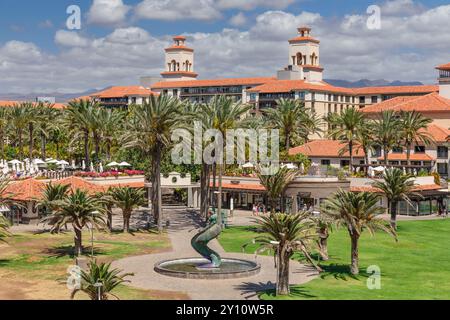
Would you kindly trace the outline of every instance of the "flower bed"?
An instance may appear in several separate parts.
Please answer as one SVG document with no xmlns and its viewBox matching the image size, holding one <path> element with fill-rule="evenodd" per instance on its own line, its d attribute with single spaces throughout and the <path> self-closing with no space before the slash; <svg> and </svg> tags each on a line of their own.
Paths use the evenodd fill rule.
<svg viewBox="0 0 450 320">
<path fill-rule="evenodd" d="M 126 177 L 140 175 L 144 175 L 145 173 L 144 171 L 134 170 L 126 170 L 122 171 L 110 171 L 101 173 L 93 172 L 76 172 L 74 175 L 78 177 L 89 178 L 108 178 L 112 177 L 113 178 L 122 177 Z"/>
</svg>

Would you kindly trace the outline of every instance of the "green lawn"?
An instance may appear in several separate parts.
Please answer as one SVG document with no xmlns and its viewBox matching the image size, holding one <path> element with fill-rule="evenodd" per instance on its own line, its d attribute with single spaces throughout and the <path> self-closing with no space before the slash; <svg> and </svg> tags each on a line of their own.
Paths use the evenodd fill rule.
<svg viewBox="0 0 450 320">
<path fill-rule="evenodd" d="M 306 284 L 292 287 L 292 295 L 284 299 L 406 299 L 450 299 L 450 220 L 435 220 L 433 221 L 412 221 L 399 223 L 399 243 L 395 242 L 393 238 L 385 234 L 381 233 L 372 238 L 368 233 L 364 234 L 360 241 L 360 264 L 361 276 L 353 277 L 349 274 L 350 248 L 350 242 L 346 230 L 339 230 L 331 235 L 329 242 L 330 261 L 321 264 L 325 271 L 320 277 Z M 242 244 L 249 242 L 255 235 L 251 228 L 240 227 L 226 230 L 221 236 L 220 241 L 226 250 L 232 252 L 242 252 Z M 382 275 L 380 290 L 368 290 L 367 285 L 367 267 L 373 265 L 380 266 Z M 261 294 L 262 299 L 275 299 L 273 292 L 266 292 Z M 250 253 L 254 251 L 255 246 L 250 246 L 246 251 Z"/>
</svg>

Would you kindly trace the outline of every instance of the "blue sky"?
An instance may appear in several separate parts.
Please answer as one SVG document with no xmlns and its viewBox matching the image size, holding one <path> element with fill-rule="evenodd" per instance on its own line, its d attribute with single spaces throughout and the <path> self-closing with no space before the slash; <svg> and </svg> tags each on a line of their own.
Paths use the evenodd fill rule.
<svg viewBox="0 0 450 320">
<path fill-rule="evenodd" d="M 0 80 L 0 91 L 35 90 L 42 91 L 51 90 L 73 91 L 112 84 L 130 84 L 138 78 L 139 66 L 135 63 L 139 61 L 144 74 L 155 73 L 162 68 L 162 49 L 172 34 L 186 34 L 198 53 L 197 64 L 204 77 L 272 75 L 284 65 L 284 56 L 287 49 L 286 39 L 295 34 L 295 23 L 310 24 L 322 42 L 323 62 L 327 62 L 328 78 L 345 78 L 351 80 L 363 78 L 385 78 L 391 80 L 416 80 L 431 82 L 433 78 L 431 67 L 436 62 L 447 63 L 450 51 L 448 45 L 440 43 L 448 39 L 449 27 L 440 22 L 448 13 L 449 0 L 429 0 L 425 1 L 403 0 L 361 0 L 357 1 L 339 0 L 280 0 L 276 1 L 262 0 L 229 0 L 228 4 L 222 0 L 203 0 L 217 16 L 211 19 L 187 17 L 182 13 L 177 18 L 163 19 L 147 14 L 136 15 L 142 2 L 158 3 L 158 0 L 97 0 L 115 3 L 127 8 L 124 15 L 112 23 L 103 23 L 97 18 L 88 18 L 94 0 L 41 0 L 37 1 L 23 0 L 1 0 L 0 5 L 0 74 L 3 62 L 3 76 L 15 71 L 8 80 Z M 108 55 L 107 50 L 96 50 L 101 46 L 97 43 L 112 36 L 118 30 L 142 33 L 147 40 L 146 47 L 151 56 L 147 61 L 143 60 L 141 48 L 133 45 L 133 51 L 121 62 L 120 57 Z M 358 24 L 352 22 L 352 30 L 335 29 L 348 21 L 351 15 L 354 21 L 365 17 L 367 6 L 378 3 L 387 14 L 386 25 L 393 25 L 393 30 L 382 29 L 371 42 L 365 32 L 358 32 Z M 105 65 L 97 72 L 96 79 L 83 87 L 81 79 L 65 78 L 67 86 L 58 85 L 62 78 L 56 79 L 56 73 L 65 71 L 55 68 L 72 63 L 68 59 L 77 60 L 68 69 L 93 68 L 93 55 L 106 61 L 114 61 L 115 65 Z M 22 87 L 13 77 L 25 70 L 24 74 L 30 74 L 30 70 L 37 67 L 30 61 L 8 61 L 14 50 L 26 50 L 34 52 L 41 62 L 41 69 L 36 71 L 36 77 L 51 73 L 55 79 L 44 86 L 41 81 L 37 86 L 30 81 Z M 434 51 L 426 53 L 418 42 L 410 41 L 419 30 L 413 30 L 418 21 L 425 21 L 427 32 L 440 29 L 438 25 L 432 26 L 433 22 L 440 23 L 442 31 L 433 43 L 425 39 Z M 63 33 L 67 17 L 66 8 L 74 4 L 79 5 L 82 11 L 82 29 L 71 34 Z M 213 41 L 215 46 L 213 50 L 225 42 L 224 49 L 238 60 L 227 63 L 218 52 L 215 57 L 207 45 Z M 251 49 L 232 45 L 233 37 L 246 38 L 246 43 L 251 43 L 258 55 L 258 60 L 248 58 L 253 54 Z M 388 64 L 398 65 L 393 58 L 394 54 L 401 57 L 403 69 L 396 73 Z M 383 66 L 383 55 L 368 50 L 374 42 L 385 53 L 387 66 Z M 417 62 L 427 58 L 427 65 L 415 72 L 408 69 L 417 68 Z M 395 39 L 387 39 L 393 31 L 398 32 L 398 37 L 405 39 L 396 43 Z M 274 30 L 263 30 L 266 23 L 274 23 Z M 245 18 L 234 24 L 232 18 L 238 14 Z M 70 45 L 76 35 L 83 45 Z M 277 53 L 271 50 L 275 42 L 281 48 Z M 215 64 L 211 69 L 211 62 L 221 58 L 221 65 Z M 194 0 L 159 0 L 180 3 Z M 109 76 L 104 69 L 115 70 Z M 353 51 L 350 42 L 353 36 L 354 42 Z M 240 63 L 243 70 L 235 70 Z M 268 60 L 273 65 L 267 70 Z M 391 42 L 382 44 L 383 38 Z M 134 65 L 125 68 L 130 61 Z M 72 37 L 62 41 L 61 37 Z M 367 51 L 363 52 L 362 47 L 366 47 Z M 245 4 L 251 2 L 250 8 Z"/>
</svg>

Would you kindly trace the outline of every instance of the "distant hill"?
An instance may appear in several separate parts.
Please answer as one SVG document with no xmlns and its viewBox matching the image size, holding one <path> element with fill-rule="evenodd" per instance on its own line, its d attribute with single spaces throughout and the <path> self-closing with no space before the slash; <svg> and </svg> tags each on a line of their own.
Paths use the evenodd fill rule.
<svg viewBox="0 0 450 320">
<path fill-rule="evenodd" d="M 34 101 L 38 96 L 52 97 L 56 97 L 56 102 L 63 103 L 78 97 L 90 95 L 90 94 L 108 89 L 109 87 L 100 90 L 92 89 L 79 93 L 67 94 L 55 92 L 53 93 L 46 93 L 16 94 L 12 93 L 0 94 L 0 100 L 30 101 Z M 351 88 L 365 87 L 386 86 L 409 86 L 424 85 L 420 82 L 409 82 L 380 80 L 372 80 L 364 79 L 356 81 L 351 81 L 335 79 L 325 79 L 326 82 L 332 85 L 340 87 Z"/>
<path fill-rule="evenodd" d="M 372 80 L 364 79 L 356 81 L 351 81 L 335 79 L 325 79 L 326 82 L 332 85 L 340 87 L 351 88 L 367 87 L 390 86 L 413 86 L 424 85 L 420 82 L 411 82 L 393 81 L 389 81 L 381 79 L 382 80 Z"/>
</svg>

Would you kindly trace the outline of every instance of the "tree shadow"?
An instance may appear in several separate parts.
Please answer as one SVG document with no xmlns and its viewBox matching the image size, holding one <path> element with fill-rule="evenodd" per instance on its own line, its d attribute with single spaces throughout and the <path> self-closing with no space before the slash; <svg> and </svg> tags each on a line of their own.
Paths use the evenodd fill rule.
<svg viewBox="0 0 450 320">
<path fill-rule="evenodd" d="M 267 283 L 261 282 L 257 283 L 249 282 L 245 282 L 234 287 L 241 292 L 241 296 L 244 296 L 245 299 L 249 299 L 254 297 L 258 297 L 264 293 L 271 297 L 276 297 L 276 284 L 269 281 Z M 291 286 L 291 296 L 297 297 L 310 298 L 315 298 L 315 296 L 310 294 L 305 290 L 297 286 Z"/>
<path fill-rule="evenodd" d="M 320 267 L 325 271 L 319 275 L 321 279 L 325 279 L 331 277 L 335 278 L 336 280 L 340 280 L 347 281 L 349 278 L 355 280 L 360 280 L 361 276 L 363 278 L 369 278 L 367 277 L 369 276 L 364 273 L 360 273 L 359 275 L 355 275 L 351 274 L 349 265 L 341 264 L 335 264 L 324 265 Z"/>
<path fill-rule="evenodd" d="M 45 249 L 41 252 L 49 256 L 47 257 L 56 258 L 61 258 L 68 257 L 72 259 L 76 257 L 74 253 L 74 246 L 72 245 L 63 245 L 65 246 L 61 246 L 50 248 Z M 94 247 L 94 249 L 92 252 L 92 247 L 88 246 L 89 247 L 83 247 L 82 254 L 82 255 L 89 256 L 93 253 L 95 257 L 96 256 L 102 255 L 106 255 L 106 252 L 100 249 Z"/>
</svg>

